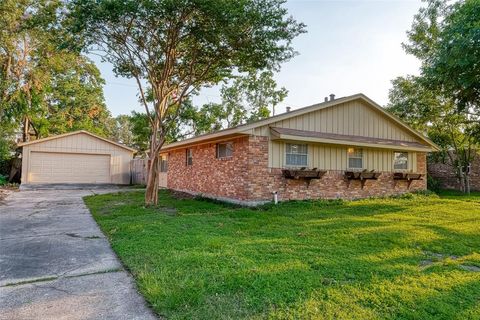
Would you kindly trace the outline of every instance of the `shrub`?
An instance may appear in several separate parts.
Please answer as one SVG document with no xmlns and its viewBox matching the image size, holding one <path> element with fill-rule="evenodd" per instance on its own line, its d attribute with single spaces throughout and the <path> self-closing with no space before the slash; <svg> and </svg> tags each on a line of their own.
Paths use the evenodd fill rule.
<svg viewBox="0 0 480 320">
<path fill-rule="evenodd" d="M 0 176 L 0 186 L 3 186 L 7 184 L 8 183 L 7 176 L 1 175 Z"/>
<path fill-rule="evenodd" d="M 427 175 L 427 189 L 434 192 L 438 192 L 440 189 L 440 181 L 434 178 L 430 175 Z"/>
</svg>

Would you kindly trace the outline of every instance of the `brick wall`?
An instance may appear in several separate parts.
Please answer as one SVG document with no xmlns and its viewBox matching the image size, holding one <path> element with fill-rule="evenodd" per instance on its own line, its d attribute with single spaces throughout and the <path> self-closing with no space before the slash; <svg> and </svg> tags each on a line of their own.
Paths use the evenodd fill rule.
<svg viewBox="0 0 480 320">
<path fill-rule="evenodd" d="M 413 181 L 408 191 L 406 181 L 398 181 L 394 187 L 393 173 L 385 171 L 378 180 L 369 180 L 362 189 L 359 181 L 352 181 L 349 186 L 343 177 L 344 171 L 329 171 L 322 179 L 313 180 L 309 183 L 301 180 L 291 180 L 283 178 L 280 168 L 268 168 L 268 137 L 253 136 L 235 139 L 233 157 L 226 159 L 216 159 L 215 143 L 201 145 L 193 148 L 193 166 L 186 166 L 186 149 L 181 149 L 169 152 L 168 187 L 172 189 L 193 192 L 219 198 L 226 198 L 252 202 L 270 201 L 273 197 L 271 192 L 277 191 L 279 200 L 283 200 L 323 198 L 343 198 L 347 199 L 398 194 L 410 191 L 426 189 L 426 180 Z M 426 172 L 426 157 L 425 153 L 418 153 L 417 158 L 417 167 L 419 172 Z"/>
<path fill-rule="evenodd" d="M 245 188 L 247 169 L 248 145 L 248 137 L 231 140 L 234 142 L 234 148 L 233 157 L 221 159 L 216 159 L 216 143 L 210 143 L 193 147 L 193 165 L 186 166 L 186 149 L 180 149 L 168 152 L 168 178 L 167 185 L 171 189 L 194 192 L 217 197 L 232 198 L 242 200 L 247 200 L 247 196 Z"/>
<path fill-rule="evenodd" d="M 460 183 L 451 165 L 448 156 L 445 162 L 440 162 L 430 161 L 428 164 L 428 172 L 430 176 L 439 181 L 441 188 L 446 189 L 451 189 L 460 190 L 461 188 Z M 472 163 L 471 167 L 470 182 L 471 186 L 471 190 L 480 191 L 480 155 L 477 155 Z"/>
</svg>

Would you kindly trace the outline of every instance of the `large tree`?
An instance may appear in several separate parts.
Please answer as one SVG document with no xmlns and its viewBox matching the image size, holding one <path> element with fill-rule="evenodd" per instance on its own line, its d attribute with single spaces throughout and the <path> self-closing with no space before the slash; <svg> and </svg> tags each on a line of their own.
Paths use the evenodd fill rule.
<svg viewBox="0 0 480 320">
<path fill-rule="evenodd" d="M 36 138 L 78 129 L 85 129 L 106 136 L 105 123 L 109 115 L 103 100 L 103 81 L 97 68 L 90 60 L 74 51 L 59 47 L 65 35 L 62 23 L 64 3 L 58 0 L 5 0 L 0 3 L 0 84 L 0 122 L 3 127 L 8 127 L 15 131 L 21 128 L 23 141 L 28 141 L 32 135 Z"/>
<path fill-rule="evenodd" d="M 227 114 L 226 121 L 226 127 L 231 127 L 250 122 L 256 121 L 270 116 L 272 113 L 275 114 L 275 107 L 287 97 L 288 92 L 284 87 L 278 88 L 273 76 L 273 72 L 269 70 L 251 73 L 245 76 L 236 78 L 230 86 L 224 85 L 221 90 L 222 105 L 224 106 Z"/>
<path fill-rule="evenodd" d="M 170 141 L 174 141 L 194 135 L 209 133 L 255 121 L 268 117 L 274 112 L 277 105 L 284 100 L 288 92 L 284 87 L 278 88 L 273 76 L 273 72 L 269 70 L 266 71 L 254 72 L 241 76 L 236 77 L 231 81 L 222 85 L 220 89 L 221 102 L 213 102 L 205 104 L 200 107 L 195 107 L 192 103 L 187 103 L 179 115 L 179 119 L 178 124 L 170 135 Z"/>
<path fill-rule="evenodd" d="M 460 112 L 454 98 L 450 97 L 444 97 L 441 93 L 430 88 L 423 77 L 408 76 L 396 78 L 392 81 L 393 87 L 390 91 L 388 110 L 401 118 L 416 129 L 424 133 L 442 148 L 441 152 L 430 156 L 430 161 L 442 161 L 450 165 L 452 170 L 456 175 L 463 190 L 468 193 L 470 188 L 469 172 L 468 168 L 475 156 L 475 149 L 479 147 L 480 135 L 480 126 L 477 118 L 472 122 L 472 116 L 465 112 Z"/>
<path fill-rule="evenodd" d="M 455 3 L 447 7 L 446 14 L 441 18 L 438 40 L 422 66 L 423 72 L 432 87 L 439 89 L 443 95 L 452 97 L 461 112 L 465 111 L 480 116 L 480 4 L 480 0 L 467 0 Z"/>
<path fill-rule="evenodd" d="M 390 110 L 398 115 L 415 127 L 425 132 L 443 149 L 442 154 L 449 157 L 449 161 L 464 190 L 469 193 L 469 166 L 480 143 L 480 63 L 480 0 L 467 0 L 451 4 L 444 0 L 428 0 L 426 5 L 415 15 L 412 27 L 407 33 L 409 42 L 403 44 L 405 51 L 417 57 L 421 62 L 420 75 L 396 78 L 393 82 L 393 88 L 390 92 Z"/>
<path fill-rule="evenodd" d="M 140 98 L 145 108 L 151 129 L 149 157 L 150 161 L 145 197 L 146 205 L 156 204 L 158 200 L 158 182 L 159 152 L 166 139 L 167 129 L 177 118 L 190 94 L 204 86 L 215 84 L 237 73 L 263 69 L 277 69 L 280 63 L 294 56 L 295 52 L 291 46 L 292 39 L 304 30 L 304 25 L 287 16 L 282 0 L 162 0 L 74 0 L 70 10 L 74 29 L 80 36 L 73 40 L 77 43 L 83 43 L 91 50 L 103 54 L 104 59 L 113 63 L 115 74 L 136 79 Z M 152 101 L 146 98 L 148 89 L 152 92 Z"/>
</svg>

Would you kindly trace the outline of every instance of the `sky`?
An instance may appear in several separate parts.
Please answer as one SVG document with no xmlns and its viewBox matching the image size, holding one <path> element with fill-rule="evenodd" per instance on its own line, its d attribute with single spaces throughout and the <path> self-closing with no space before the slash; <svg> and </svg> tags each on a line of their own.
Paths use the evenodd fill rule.
<svg viewBox="0 0 480 320">
<path fill-rule="evenodd" d="M 410 28 L 414 15 L 422 5 L 421 0 L 391 0 L 375 1 L 369 0 L 337 1 L 309 0 L 290 0 L 286 4 L 290 14 L 297 20 L 306 24 L 307 33 L 299 36 L 293 42 L 293 47 L 300 54 L 282 65 L 282 70 L 274 76 L 279 87 L 285 87 L 289 92 L 288 96 L 275 110 L 280 113 L 288 106 L 294 109 L 321 102 L 328 95 L 332 93 L 339 97 L 360 93 L 365 94 L 381 105 L 388 104 L 388 92 L 391 87 L 390 81 L 396 77 L 408 74 L 418 74 L 419 62 L 412 56 L 405 53 L 400 44 L 406 41 L 406 31 Z M 137 90 L 134 80 L 115 77 L 110 64 L 99 61 L 96 57 L 92 56 L 106 82 L 104 92 L 107 106 L 113 115 L 130 114 L 132 110 L 143 111 L 143 107 L 138 103 Z M 209 88 L 204 90 L 193 100 L 196 105 L 219 101 L 218 88 Z"/>
</svg>

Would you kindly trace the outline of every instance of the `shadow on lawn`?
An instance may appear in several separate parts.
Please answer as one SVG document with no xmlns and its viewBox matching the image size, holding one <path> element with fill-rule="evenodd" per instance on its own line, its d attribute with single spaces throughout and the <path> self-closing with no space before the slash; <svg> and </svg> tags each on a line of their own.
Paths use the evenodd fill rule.
<svg viewBox="0 0 480 320">
<path fill-rule="evenodd" d="M 330 286 L 337 287 L 347 285 L 367 287 L 372 285 L 372 281 L 392 283 L 399 277 L 413 277 L 424 276 L 428 273 L 447 278 L 451 268 L 438 268 L 423 272 L 420 268 L 420 262 L 425 259 L 424 250 L 429 250 L 441 253 L 462 255 L 471 253 L 476 248 L 480 247 L 479 239 L 477 235 L 454 231 L 428 223 L 420 224 L 414 219 L 402 227 L 395 224 L 386 213 L 398 213 L 404 211 L 405 207 L 390 205 L 374 210 L 371 205 L 356 205 L 356 214 L 350 214 L 349 208 L 335 208 L 336 213 L 329 215 L 328 220 L 314 218 L 310 215 L 299 217 L 298 226 L 308 226 L 304 231 L 305 237 L 293 238 L 287 232 L 284 237 L 290 237 L 290 241 L 274 243 L 256 237 L 238 245 L 243 246 L 254 246 L 261 255 L 268 255 L 269 251 L 282 251 L 281 246 L 295 247 L 302 252 L 297 255 L 293 253 L 284 259 L 277 259 L 277 267 L 270 265 L 267 269 L 282 269 L 282 265 L 288 265 L 290 260 L 297 260 L 301 263 L 292 264 L 292 268 L 283 267 L 284 271 L 276 272 L 268 271 L 260 272 L 262 285 L 267 287 L 286 288 L 291 290 L 279 294 L 279 300 L 270 302 L 275 305 L 280 302 L 296 304 L 318 290 L 324 290 Z M 467 306 L 461 302 L 465 299 L 472 303 L 472 299 L 462 297 L 461 290 L 477 291 L 477 297 L 480 297 L 480 287 L 471 285 L 466 286 L 459 284 L 456 289 L 440 288 L 433 294 L 422 295 L 413 291 L 406 301 L 414 299 L 413 308 L 422 311 L 426 317 L 436 318 L 437 315 L 452 316 Z M 308 238 L 311 234 L 319 233 L 323 234 L 310 248 Z M 394 312 L 399 318 L 416 314 L 400 307 L 402 311 Z M 245 286 L 257 284 L 259 280 L 251 279 L 247 270 L 245 277 Z M 433 233 L 433 237 L 424 239 L 415 237 L 417 232 L 426 234 Z M 335 236 L 335 241 L 329 241 L 328 236 Z M 258 269 L 262 269 L 261 261 L 257 260 L 259 265 Z M 245 250 L 245 254 L 252 252 L 250 248 Z M 440 309 L 436 309 L 437 304 L 443 305 Z M 292 223 L 291 227 L 295 228 L 296 224 Z M 428 286 L 428 282 L 421 285 Z"/>
</svg>

